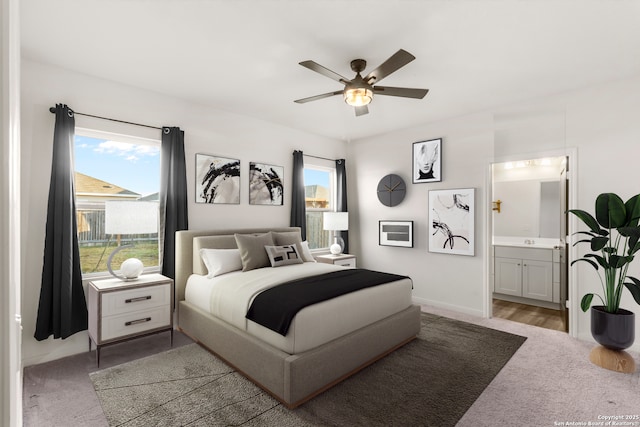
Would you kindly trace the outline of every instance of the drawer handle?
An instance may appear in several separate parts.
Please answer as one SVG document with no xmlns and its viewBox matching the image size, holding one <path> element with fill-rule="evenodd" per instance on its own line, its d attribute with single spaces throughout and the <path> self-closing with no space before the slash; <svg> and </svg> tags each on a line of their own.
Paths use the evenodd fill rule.
<svg viewBox="0 0 640 427">
<path fill-rule="evenodd" d="M 125 322 L 125 326 L 129 326 L 147 322 L 150 321 L 151 321 L 151 317 L 147 317 L 147 318 L 140 319 L 131 321 Z"/>
<path fill-rule="evenodd" d="M 149 294 L 149 296 L 145 296 L 141 297 L 127 299 L 126 298 L 125 303 L 129 303 L 143 301 L 151 299 L 152 298 Z"/>
</svg>

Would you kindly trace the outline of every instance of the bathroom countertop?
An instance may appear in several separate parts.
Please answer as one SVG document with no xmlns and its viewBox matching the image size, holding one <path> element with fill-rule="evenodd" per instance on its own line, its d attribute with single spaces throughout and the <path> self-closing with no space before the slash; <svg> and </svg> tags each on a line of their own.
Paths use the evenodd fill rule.
<svg viewBox="0 0 640 427">
<path fill-rule="evenodd" d="M 520 237 L 493 237 L 493 246 L 504 246 L 528 248 L 554 249 L 561 244 L 558 239 L 542 238 Z"/>
</svg>

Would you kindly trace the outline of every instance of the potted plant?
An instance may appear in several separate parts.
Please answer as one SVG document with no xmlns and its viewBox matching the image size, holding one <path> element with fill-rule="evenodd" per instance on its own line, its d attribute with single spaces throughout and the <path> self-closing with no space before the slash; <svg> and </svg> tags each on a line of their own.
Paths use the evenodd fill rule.
<svg viewBox="0 0 640 427">
<path fill-rule="evenodd" d="M 581 308 L 585 313 L 591 306 L 591 332 L 597 342 L 606 347 L 615 350 L 622 350 L 632 345 L 635 337 L 635 314 L 619 307 L 624 286 L 628 289 L 636 302 L 640 305 L 640 280 L 627 274 L 629 266 L 634 259 L 634 255 L 640 250 L 640 194 L 634 196 L 625 203 L 619 196 L 613 193 L 602 193 L 595 200 L 595 217 L 583 210 L 568 210 L 577 216 L 590 230 L 573 233 L 584 237 L 573 244 L 589 243 L 591 252 L 576 260 L 572 261 L 571 266 L 577 262 L 586 262 L 596 270 L 600 279 L 604 295 L 586 293 L 581 300 Z M 595 295 L 599 298 L 603 304 L 590 306 Z"/>
</svg>

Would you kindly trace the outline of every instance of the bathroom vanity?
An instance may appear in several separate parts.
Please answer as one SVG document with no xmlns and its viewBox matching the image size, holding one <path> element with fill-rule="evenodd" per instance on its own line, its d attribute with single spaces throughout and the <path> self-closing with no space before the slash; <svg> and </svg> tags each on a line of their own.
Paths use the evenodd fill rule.
<svg viewBox="0 0 640 427">
<path fill-rule="evenodd" d="M 566 285 L 562 283 L 560 271 L 561 259 L 565 256 L 562 248 L 558 242 L 549 242 L 547 238 L 540 241 L 532 239 L 522 239 L 522 243 L 511 239 L 498 242 L 494 241 L 493 250 L 493 298 L 526 304 L 561 310 L 566 299 Z"/>
</svg>

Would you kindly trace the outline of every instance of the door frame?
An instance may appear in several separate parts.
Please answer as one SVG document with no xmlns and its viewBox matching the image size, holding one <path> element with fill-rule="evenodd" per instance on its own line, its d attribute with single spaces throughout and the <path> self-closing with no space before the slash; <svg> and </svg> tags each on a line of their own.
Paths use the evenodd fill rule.
<svg viewBox="0 0 640 427">
<path fill-rule="evenodd" d="M 492 286 L 493 282 L 492 273 L 493 254 L 492 247 L 493 228 L 492 213 L 493 189 L 492 168 L 494 164 L 512 161 L 525 160 L 547 157 L 561 157 L 566 156 L 568 160 L 568 169 L 566 175 L 568 182 L 568 209 L 575 209 L 577 204 L 577 194 L 578 190 L 577 181 L 578 150 L 574 147 L 569 147 L 564 149 L 516 154 L 492 159 L 488 163 L 486 171 L 486 195 L 485 205 L 488 213 L 485 217 L 485 251 L 486 255 L 484 289 L 483 314 L 485 318 L 493 317 L 492 308 Z M 577 273 L 568 268 L 567 277 L 567 294 L 566 307 L 569 311 L 568 332 L 569 336 L 577 338 L 578 334 L 577 328 L 578 322 L 579 299 L 577 293 Z M 576 230 L 577 222 L 575 216 L 570 215 L 567 222 L 568 226 L 565 242 L 567 246 L 566 262 L 569 267 L 571 261 L 577 258 L 577 249 L 571 245 L 571 234 Z"/>
</svg>

